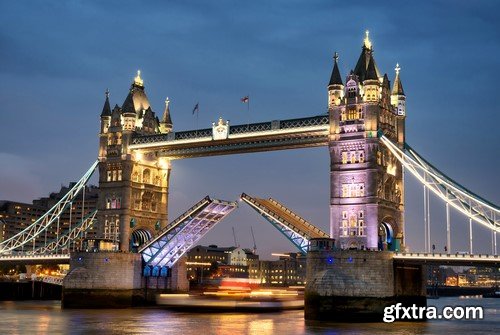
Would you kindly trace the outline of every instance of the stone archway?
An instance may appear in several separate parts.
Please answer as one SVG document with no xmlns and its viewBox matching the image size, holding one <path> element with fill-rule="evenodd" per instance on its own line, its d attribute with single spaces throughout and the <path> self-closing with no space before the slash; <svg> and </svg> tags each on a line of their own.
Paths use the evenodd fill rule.
<svg viewBox="0 0 500 335">
<path fill-rule="evenodd" d="M 393 224 L 394 220 L 391 218 L 384 218 L 380 223 L 378 227 L 378 249 L 381 250 L 392 250 L 392 245 L 395 237 L 394 235 Z"/>
<path fill-rule="evenodd" d="M 152 235 L 149 231 L 145 229 L 140 228 L 135 230 L 134 230 L 131 235 L 130 242 L 130 250 L 133 252 L 137 252 L 140 246 L 144 244 L 151 239 Z"/>
</svg>

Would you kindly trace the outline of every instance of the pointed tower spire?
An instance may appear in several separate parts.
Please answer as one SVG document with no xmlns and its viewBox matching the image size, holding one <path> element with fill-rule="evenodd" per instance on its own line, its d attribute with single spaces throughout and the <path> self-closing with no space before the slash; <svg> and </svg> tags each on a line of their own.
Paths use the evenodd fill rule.
<svg viewBox="0 0 500 335">
<path fill-rule="evenodd" d="M 369 38 L 369 30 L 366 30 L 365 33 L 364 43 L 364 47 L 370 50 L 372 49 L 372 44 Z"/>
<path fill-rule="evenodd" d="M 144 85 L 143 79 L 141 77 L 141 70 L 139 70 L 137 71 L 137 75 L 134 79 L 134 84 L 137 86 L 143 87 Z"/>
<path fill-rule="evenodd" d="M 169 106 L 170 105 L 170 101 L 168 97 L 167 97 L 165 101 L 165 109 L 160 124 L 160 132 L 163 133 L 167 133 L 171 131 L 172 129 L 172 123 Z"/>
<path fill-rule="evenodd" d="M 401 81 L 400 77 L 400 73 L 401 67 L 397 63 L 395 69 L 396 75 L 393 86 L 391 94 L 391 104 L 395 107 L 397 111 L 397 115 L 402 116 L 406 116 L 406 98 Z"/>
<path fill-rule="evenodd" d="M 109 99 L 109 93 L 110 93 L 108 89 L 106 89 L 105 94 L 106 97 L 104 105 L 102 110 L 101 117 L 104 117 L 111 116 L 111 111 Z"/>
<path fill-rule="evenodd" d="M 344 96 L 344 87 L 340 73 L 338 65 L 338 59 L 339 57 L 337 51 L 334 54 L 334 65 L 328 86 L 328 106 L 329 110 L 335 106 L 340 104 L 342 99 Z"/>
<path fill-rule="evenodd" d="M 339 57 L 337 52 L 335 52 L 334 55 L 334 65 L 331 76 L 329 84 L 329 86 L 332 85 L 343 85 L 342 79 L 340 73 L 338 66 L 338 59 Z"/>
<path fill-rule="evenodd" d="M 371 54 L 370 56 L 366 72 L 364 80 L 378 80 L 377 72 L 374 59 L 373 58 Z"/>
<path fill-rule="evenodd" d="M 377 66 L 373 57 L 373 50 L 372 43 L 369 38 L 369 32 L 368 29 L 365 33 L 365 36 L 362 48 L 362 52 L 359 58 L 355 67 L 354 72 L 358 77 L 360 82 L 363 82 L 366 78 L 368 68 L 371 58 L 376 72 L 377 78 L 381 76 Z"/>
<path fill-rule="evenodd" d="M 396 75 L 394 82 L 394 85 L 392 91 L 392 95 L 405 95 L 404 92 L 400 77 L 401 76 L 399 74 L 401 69 L 398 62 L 395 69 Z"/>
</svg>

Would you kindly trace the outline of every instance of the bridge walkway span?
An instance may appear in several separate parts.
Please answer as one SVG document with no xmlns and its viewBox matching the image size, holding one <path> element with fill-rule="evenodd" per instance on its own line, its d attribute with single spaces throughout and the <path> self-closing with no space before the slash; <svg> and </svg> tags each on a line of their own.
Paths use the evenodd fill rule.
<svg viewBox="0 0 500 335">
<path fill-rule="evenodd" d="M 243 193 L 240 198 L 248 204 L 268 221 L 291 241 L 298 249 L 302 253 L 306 253 L 311 238 L 329 238 L 328 234 L 307 221 L 297 214 L 282 204 L 272 198 L 266 199 L 252 197 L 244 193 Z"/>
<path fill-rule="evenodd" d="M 146 266 L 171 267 L 211 229 L 233 211 L 237 207 L 237 203 L 214 199 L 207 196 L 193 206 L 169 224 L 161 231 L 159 235 L 143 246 L 139 250 Z"/>
</svg>

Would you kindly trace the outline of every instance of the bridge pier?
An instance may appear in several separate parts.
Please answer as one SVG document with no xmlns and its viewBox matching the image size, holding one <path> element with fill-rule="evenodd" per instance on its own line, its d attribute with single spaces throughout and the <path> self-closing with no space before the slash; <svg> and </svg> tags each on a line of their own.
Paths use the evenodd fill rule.
<svg viewBox="0 0 500 335">
<path fill-rule="evenodd" d="M 128 307 L 144 303 L 144 291 L 142 287 L 142 275 L 141 277 L 142 264 L 141 255 L 136 253 L 108 252 L 76 252 L 71 254 L 70 261 L 70 270 L 63 282 L 62 303 L 62 308 L 119 308 Z"/>
<path fill-rule="evenodd" d="M 311 249 L 307 255 L 307 283 L 305 293 L 305 318 L 309 320 L 348 321 L 382 321 L 384 307 L 401 302 L 405 306 L 426 306 L 425 277 L 424 267 L 420 265 L 410 266 L 395 265 L 392 252 L 356 250 L 333 250 L 329 248 L 314 248 L 317 241 L 311 240 Z"/>
<path fill-rule="evenodd" d="M 172 268 L 168 277 L 142 277 L 142 261 L 141 254 L 137 253 L 103 251 L 99 252 L 75 252 L 70 255 L 70 271 L 64 279 L 62 294 L 62 308 L 121 308 L 154 303 L 156 294 L 168 292 L 184 292 L 189 290 L 189 284 L 187 278 L 186 257 L 181 258 Z"/>
</svg>

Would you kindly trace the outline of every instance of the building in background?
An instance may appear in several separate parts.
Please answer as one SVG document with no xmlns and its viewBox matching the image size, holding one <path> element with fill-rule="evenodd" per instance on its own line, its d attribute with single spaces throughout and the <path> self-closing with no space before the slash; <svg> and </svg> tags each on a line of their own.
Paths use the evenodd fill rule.
<svg viewBox="0 0 500 335">
<path fill-rule="evenodd" d="M 188 277 L 191 281 L 199 283 L 203 282 L 203 279 L 209 279 L 229 277 L 234 278 L 249 278 L 249 264 L 253 261 L 258 260 L 258 256 L 248 249 L 237 247 L 219 247 L 216 245 L 203 246 L 199 245 L 192 248 L 187 254 L 187 267 Z"/>
<path fill-rule="evenodd" d="M 285 254 L 280 254 L 278 260 L 271 261 L 267 260 L 251 260 L 249 263 L 249 278 L 259 280 L 262 286 L 284 286 L 305 285 L 306 271 L 306 256 L 298 253 L 287 253 Z"/>
<path fill-rule="evenodd" d="M 60 191 L 50 193 L 49 196 L 34 200 L 31 204 L 17 202 L 5 200 L 0 201 L 0 241 L 3 241 L 14 236 L 33 223 L 57 203 L 76 184 L 73 182 L 66 186 L 61 186 Z M 45 244 L 46 240 L 49 242 L 61 235 L 67 233 L 71 226 L 76 224 L 86 215 L 97 209 L 98 194 L 98 190 L 96 186 L 88 186 L 72 202 L 59 218 L 59 222 L 55 222 L 43 233 L 35 240 L 34 247 L 37 248 Z M 87 233 L 86 238 L 94 238 L 94 229 L 91 227 Z M 27 248 L 34 248 L 32 244 L 24 247 Z"/>
</svg>

